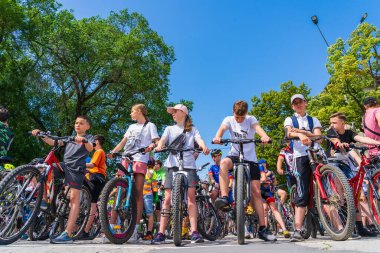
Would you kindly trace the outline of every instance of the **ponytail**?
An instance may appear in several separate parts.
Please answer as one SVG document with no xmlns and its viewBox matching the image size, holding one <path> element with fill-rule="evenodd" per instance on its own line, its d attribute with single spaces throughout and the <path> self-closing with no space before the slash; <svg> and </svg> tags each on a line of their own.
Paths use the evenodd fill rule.
<svg viewBox="0 0 380 253">
<path fill-rule="evenodd" d="M 189 115 L 186 115 L 185 123 L 184 126 L 185 132 L 190 132 L 192 130 L 193 124 L 191 119 Z"/>
</svg>

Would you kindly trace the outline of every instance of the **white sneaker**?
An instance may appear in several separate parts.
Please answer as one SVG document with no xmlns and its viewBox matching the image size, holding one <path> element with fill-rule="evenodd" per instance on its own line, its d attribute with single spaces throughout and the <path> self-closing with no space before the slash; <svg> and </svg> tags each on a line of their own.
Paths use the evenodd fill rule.
<svg viewBox="0 0 380 253">
<path fill-rule="evenodd" d="M 134 243 L 132 242 L 137 242 L 138 240 L 138 235 L 137 228 L 136 226 L 132 235 L 128 241 Z"/>
</svg>

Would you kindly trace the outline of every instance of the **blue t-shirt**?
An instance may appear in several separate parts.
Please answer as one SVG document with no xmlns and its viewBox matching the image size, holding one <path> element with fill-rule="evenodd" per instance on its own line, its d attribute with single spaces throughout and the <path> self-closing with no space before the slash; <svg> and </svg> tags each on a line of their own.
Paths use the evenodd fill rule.
<svg viewBox="0 0 380 253">
<path fill-rule="evenodd" d="M 213 165 L 209 168 L 208 172 L 209 176 L 211 173 L 216 183 L 219 184 L 219 176 L 220 166 L 219 166 L 215 164 Z M 232 178 L 232 174 L 233 173 L 229 172 L 228 173 L 229 178 Z"/>
</svg>

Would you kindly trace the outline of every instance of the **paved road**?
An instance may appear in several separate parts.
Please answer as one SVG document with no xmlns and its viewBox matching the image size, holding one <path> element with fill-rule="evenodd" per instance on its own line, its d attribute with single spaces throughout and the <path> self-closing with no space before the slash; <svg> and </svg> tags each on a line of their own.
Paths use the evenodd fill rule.
<svg viewBox="0 0 380 253">
<path fill-rule="evenodd" d="M 166 244 L 160 245 L 151 245 L 147 242 L 129 243 L 122 245 L 104 244 L 100 238 L 90 242 L 76 242 L 70 245 L 53 245 L 46 241 L 38 242 L 22 241 L 6 246 L 0 246 L 0 253 L 45 253 L 49 252 L 80 253 L 86 253 L 97 252 L 101 253 L 110 252 L 149 253 L 147 252 L 162 253 L 208 253 L 212 252 L 223 253 L 250 253 L 254 252 L 259 253 L 286 252 L 302 253 L 329 252 L 337 253 L 366 252 L 380 252 L 380 238 L 355 240 L 350 240 L 343 242 L 337 242 L 333 241 L 327 237 L 323 237 L 316 239 L 311 239 L 298 243 L 291 243 L 289 240 L 281 238 L 275 243 L 269 243 L 256 239 L 247 240 L 247 244 L 243 245 L 238 245 L 235 237 L 229 236 L 226 239 L 214 242 L 206 242 L 202 244 L 191 244 L 186 240 L 183 247 L 175 247 L 169 240 Z"/>
</svg>

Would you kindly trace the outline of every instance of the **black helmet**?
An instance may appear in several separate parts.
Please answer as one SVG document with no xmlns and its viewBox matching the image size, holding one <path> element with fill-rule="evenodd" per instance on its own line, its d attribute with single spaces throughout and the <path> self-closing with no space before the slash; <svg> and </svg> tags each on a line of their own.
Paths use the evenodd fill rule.
<svg viewBox="0 0 380 253">
<path fill-rule="evenodd" d="M 222 155 L 222 151 L 219 149 L 214 149 L 211 151 L 211 155 L 212 157 L 218 155 Z"/>
<path fill-rule="evenodd" d="M 4 107 L 0 105 L 0 121 L 2 122 L 6 122 L 10 116 L 9 111 Z"/>
</svg>

